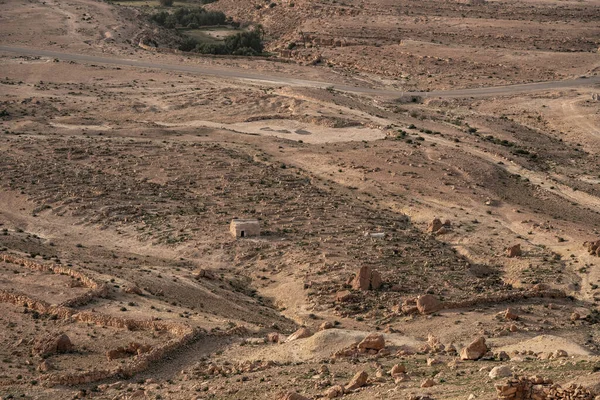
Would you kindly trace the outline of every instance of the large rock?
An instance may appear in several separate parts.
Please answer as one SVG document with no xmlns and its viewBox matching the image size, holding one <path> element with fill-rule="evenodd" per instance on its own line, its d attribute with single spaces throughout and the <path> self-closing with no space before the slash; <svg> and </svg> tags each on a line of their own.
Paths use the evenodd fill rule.
<svg viewBox="0 0 600 400">
<path fill-rule="evenodd" d="M 366 385 L 368 377 L 368 375 L 366 371 L 362 370 L 358 372 L 357 372 L 353 378 L 351 380 L 348 385 L 346 385 L 344 389 L 346 392 L 354 390 Z"/>
<path fill-rule="evenodd" d="M 382 350 L 385 346 L 385 340 L 382 334 L 375 333 L 371 333 L 362 340 L 357 346 L 359 350 Z"/>
<path fill-rule="evenodd" d="M 381 275 L 378 271 L 374 270 L 371 273 L 370 287 L 372 290 L 376 290 L 380 288 L 382 286 L 383 282 Z"/>
<path fill-rule="evenodd" d="M 440 230 L 443 226 L 443 224 L 441 220 L 437 218 L 433 219 L 428 225 L 427 232 L 434 233 Z"/>
<path fill-rule="evenodd" d="M 418 311 L 422 314 L 429 314 L 441 310 L 441 303 L 436 297 L 432 295 L 427 294 L 418 297 L 417 302 L 417 307 Z"/>
<path fill-rule="evenodd" d="M 518 318 L 517 312 L 513 309 L 512 308 L 508 308 L 504 313 L 504 318 L 508 320 L 517 320 Z"/>
<path fill-rule="evenodd" d="M 475 340 L 461 350 L 460 355 L 461 360 L 476 360 L 484 356 L 488 350 L 484 337 L 480 337 Z"/>
<path fill-rule="evenodd" d="M 393 378 L 395 375 L 404 374 L 406 373 L 406 369 L 405 365 L 401 364 L 395 364 L 391 369 L 389 372 L 389 373 Z"/>
<path fill-rule="evenodd" d="M 295 340 L 306 338 L 312 336 L 312 332 L 307 328 L 306 327 L 302 327 L 288 337 L 286 341 L 289 342 Z"/>
<path fill-rule="evenodd" d="M 37 354 L 43 356 L 60 353 L 66 353 L 73 350 L 74 346 L 67 335 L 63 333 L 58 333 L 58 334 L 46 336 L 38 340 L 34 345 L 33 351 Z"/>
<path fill-rule="evenodd" d="M 381 275 L 378 271 L 374 270 L 368 266 L 362 266 L 354 278 L 350 283 L 354 290 L 377 290 L 382 286 L 383 282 Z"/>
<path fill-rule="evenodd" d="M 362 266 L 359 271 L 355 278 L 353 279 L 352 284 L 352 288 L 356 290 L 370 290 L 371 274 L 371 268 L 367 266 Z"/>
<path fill-rule="evenodd" d="M 341 397 L 344 395 L 344 388 L 340 385 L 336 385 L 331 387 L 326 391 L 325 396 L 325 397 L 329 399 Z"/>
<path fill-rule="evenodd" d="M 522 255 L 522 251 L 519 243 L 508 248 L 507 249 L 507 256 L 511 258 L 518 257 Z"/>
<path fill-rule="evenodd" d="M 512 376 L 512 369 L 507 365 L 503 365 L 501 366 L 497 366 L 492 369 L 489 374 L 489 377 L 493 379 L 508 377 Z"/>
<path fill-rule="evenodd" d="M 421 383 L 420 387 L 422 388 L 426 388 L 431 387 L 435 385 L 435 381 L 433 379 L 429 378 L 427 378 Z"/>
</svg>

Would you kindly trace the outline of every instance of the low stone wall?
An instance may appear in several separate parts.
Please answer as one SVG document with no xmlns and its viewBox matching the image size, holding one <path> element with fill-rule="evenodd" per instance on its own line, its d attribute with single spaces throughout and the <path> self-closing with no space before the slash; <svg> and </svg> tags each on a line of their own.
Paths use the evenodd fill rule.
<svg viewBox="0 0 600 400">
<path fill-rule="evenodd" d="M 526 299 L 531 298 L 566 298 L 566 295 L 563 291 L 554 289 L 548 289 L 544 290 L 529 290 L 521 292 L 504 293 L 495 295 L 490 295 L 478 296 L 470 299 L 454 302 L 450 301 L 441 303 L 442 309 L 455 309 L 471 307 L 483 304 L 493 304 Z"/>
<path fill-rule="evenodd" d="M 70 276 L 78 280 L 86 287 L 93 290 L 78 296 L 61 303 L 62 306 L 69 307 L 81 306 L 88 303 L 93 299 L 97 297 L 106 297 L 109 291 L 109 287 L 106 284 L 97 282 L 84 274 L 71 268 L 56 264 L 45 264 L 37 263 L 33 261 L 8 254 L 2 254 L 1 260 L 6 263 L 10 263 L 22 266 L 31 270 L 49 272 L 56 274 L 61 274 Z"/>
<path fill-rule="evenodd" d="M 106 296 L 109 288 L 103 284 L 99 284 L 90 278 L 75 270 L 54 264 L 44 265 L 3 253 L 2 258 L 4 262 L 20 265 L 35 270 L 66 274 L 81 280 L 86 287 L 90 287 L 93 290 L 59 305 L 50 304 L 44 301 L 32 298 L 26 294 L 15 291 L 0 290 L 0 302 L 4 302 L 27 308 L 42 314 L 54 315 L 60 319 L 93 324 L 134 331 L 163 331 L 171 334 L 176 337 L 154 347 L 148 352 L 135 356 L 130 363 L 107 368 L 73 373 L 53 373 L 42 375 L 41 379 L 46 386 L 59 385 L 75 385 L 93 382 L 117 376 L 131 376 L 147 369 L 150 364 L 163 358 L 169 353 L 191 342 L 200 334 L 201 330 L 184 324 L 150 319 L 144 320 L 139 320 L 86 311 L 79 311 L 71 307 L 84 304 L 98 296 Z"/>
<path fill-rule="evenodd" d="M 542 400 L 546 399 L 559 400 L 595 400 L 596 394 L 578 385 L 570 385 L 564 388 L 559 385 L 555 384 L 550 380 L 535 376 L 532 377 L 523 377 L 511 378 L 504 383 L 496 384 L 497 395 L 499 400 Z"/>
</svg>

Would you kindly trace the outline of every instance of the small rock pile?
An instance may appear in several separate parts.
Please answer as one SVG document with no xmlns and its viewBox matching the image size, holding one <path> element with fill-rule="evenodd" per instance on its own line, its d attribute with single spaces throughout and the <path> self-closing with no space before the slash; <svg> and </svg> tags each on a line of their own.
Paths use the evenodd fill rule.
<svg viewBox="0 0 600 400">
<path fill-rule="evenodd" d="M 594 400 L 596 394 L 581 386 L 575 385 L 570 385 L 564 388 L 559 385 L 555 384 L 550 380 L 537 376 L 531 377 L 520 377 L 508 379 L 505 383 L 496 384 L 496 388 L 498 399 L 503 400 L 529 400 L 527 399 L 538 400 L 550 399 L 557 400 Z"/>
</svg>

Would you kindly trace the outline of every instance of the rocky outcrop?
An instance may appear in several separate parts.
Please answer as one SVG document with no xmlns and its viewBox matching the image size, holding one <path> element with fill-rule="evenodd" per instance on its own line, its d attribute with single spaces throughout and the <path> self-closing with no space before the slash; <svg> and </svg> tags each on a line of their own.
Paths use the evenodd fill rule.
<svg viewBox="0 0 600 400">
<path fill-rule="evenodd" d="M 547 379 L 537 376 L 531 377 L 522 377 L 509 379 L 504 383 L 496 384 L 495 386 L 499 400 L 543 400 L 547 399 L 558 400 L 593 400 L 597 394 L 581 386 L 575 385 L 570 385 L 564 388 Z"/>
</svg>

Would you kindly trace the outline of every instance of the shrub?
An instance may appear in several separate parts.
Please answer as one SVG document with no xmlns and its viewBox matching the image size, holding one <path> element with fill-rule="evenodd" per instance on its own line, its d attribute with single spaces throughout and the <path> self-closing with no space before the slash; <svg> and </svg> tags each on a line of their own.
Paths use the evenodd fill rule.
<svg viewBox="0 0 600 400">
<path fill-rule="evenodd" d="M 174 1 L 175 0 L 159 0 L 160 5 L 163 6 L 169 7 L 173 5 Z"/>
</svg>

